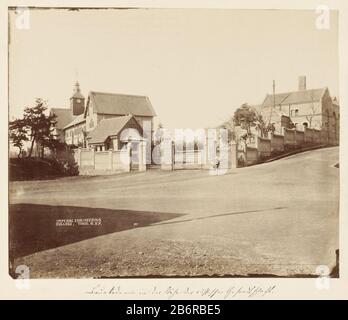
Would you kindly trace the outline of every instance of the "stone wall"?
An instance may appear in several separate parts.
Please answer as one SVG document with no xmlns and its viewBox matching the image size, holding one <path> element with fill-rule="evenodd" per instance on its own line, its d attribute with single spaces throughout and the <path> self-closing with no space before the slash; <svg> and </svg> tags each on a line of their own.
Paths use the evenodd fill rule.
<svg viewBox="0 0 348 320">
<path fill-rule="evenodd" d="M 283 135 L 273 134 L 271 136 L 271 151 L 274 152 L 283 152 L 284 150 L 284 137 Z"/>
<path fill-rule="evenodd" d="M 260 158 L 269 157 L 271 154 L 272 150 L 272 146 L 271 139 L 261 138 L 262 137 L 257 137 L 257 141 L 256 146 L 258 153 L 258 157 Z"/>
<path fill-rule="evenodd" d="M 295 134 L 296 146 L 300 146 L 304 144 L 304 135 L 305 135 L 304 131 L 295 130 Z"/>
<path fill-rule="evenodd" d="M 259 159 L 259 153 L 258 149 L 254 148 L 251 148 L 247 147 L 246 150 L 246 162 L 247 166 L 252 165 L 257 163 Z"/>
<path fill-rule="evenodd" d="M 79 170 L 79 175 L 98 175 L 111 174 L 123 172 L 130 172 L 132 167 L 136 167 L 138 171 L 146 171 L 146 142 L 140 142 L 138 146 L 137 157 L 136 159 L 131 159 L 130 147 L 120 150 L 95 151 L 92 149 L 83 149 L 79 148 L 74 150 L 74 158 Z"/>
<path fill-rule="evenodd" d="M 176 150 L 173 141 L 169 138 L 161 144 L 161 170 L 192 169 L 215 169 L 218 162 L 221 168 L 226 168 L 230 169 L 252 165 L 263 162 L 270 158 L 298 150 L 329 145 L 327 135 L 321 131 L 316 129 L 303 128 L 303 132 L 299 127 L 296 129 L 282 128 L 282 134 L 269 133 L 269 138 L 258 137 L 256 133 L 251 139 L 246 141 L 242 139 L 237 142 L 230 142 L 228 146 L 212 144 L 207 140 L 202 150 L 188 151 Z"/>
<path fill-rule="evenodd" d="M 306 128 L 302 131 L 294 129 L 282 128 L 283 135 L 271 133 L 269 135 L 269 139 L 259 137 L 255 137 L 254 141 L 247 147 L 242 144 L 236 145 L 236 151 L 237 155 L 235 161 L 237 167 L 247 166 L 259 163 L 268 158 L 288 152 L 289 150 L 293 150 L 311 147 L 331 145 L 327 136 L 327 132 L 315 129 Z"/>
<path fill-rule="evenodd" d="M 284 141 L 284 145 L 285 149 L 295 147 L 296 145 L 296 131 L 295 129 L 291 129 L 283 128 Z"/>
</svg>

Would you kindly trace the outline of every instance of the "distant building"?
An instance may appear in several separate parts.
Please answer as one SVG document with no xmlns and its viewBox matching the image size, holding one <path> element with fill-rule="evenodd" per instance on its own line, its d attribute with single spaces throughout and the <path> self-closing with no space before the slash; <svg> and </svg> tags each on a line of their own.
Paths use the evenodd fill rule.
<svg viewBox="0 0 348 320">
<path fill-rule="evenodd" d="M 330 144 L 339 144 L 339 132 L 340 128 L 339 124 L 340 118 L 339 104 L 337 98 L 331 97 L 328 88 L 311 89 L 307 89 L 306 80 L 304 75 L 299 78 L 299 85 L 298 90 L 283 93 L 267 94 L 261 106 L 261 112 L 265 121 L 275 124 L 276 130 L 279 130 L 281 126 L 284 126 L 287 121 L 287 116 L 290 121 L 289 126 L 295 126 L 300 128 L 307 127 L 322 130 L 327 133 L 328 140 Z"/>
<path fill-rule="evenodd" d="M 92 148 L 96 150 L 121 149 L 125 143 L 124 139 L 138 140 L 143 139 L 152 140 L 153 130 L 153 121 L 156 114 L 147 96 L 143 96 L 107 93 L 91 91 L 88 95 L 86 103 L 81 91 L 78 81 L 75 85 L 73 94 L 70 99 L 70 109 L 52 108 L 51 113 L 57 114 L 56 132 L 60 140 L 71 146 L 79 147 Z M 127 129 L 127 135 L 122 134 L 125 129 Z"/>
</svg>

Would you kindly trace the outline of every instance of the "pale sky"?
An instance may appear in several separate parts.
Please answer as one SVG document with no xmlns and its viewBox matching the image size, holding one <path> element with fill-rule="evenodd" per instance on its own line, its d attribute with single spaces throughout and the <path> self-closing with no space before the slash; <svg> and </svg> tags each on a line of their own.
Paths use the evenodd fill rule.
<svg viewBox="0 0 348 320">
<path fill-rule="evenodd" d="M 75 80 L 80 82 L 82 92 L 86 97 L 89 90 L 129 94 L 147 95 L 158 115 L 157 120 L 169 128 L 203 128 L 216 126 L 232 115 L 235 109 L 245 102 L 252 104 L 260 104 L 267 93 L 272 93 L 272 79 L 276 80 L 276 92 L 297 90 L 298 75 L 307 75 L 307 88 L 329 87 L 331 95 L 338 96 L 338 18 L 336 12 L 331 12 L 329 30 L 316 30 L 317 14 L 313 11 L 190 9 L 85 10 L 74 11 L 58 10 L 32 10 L 30 16 L 30 29 L 21 31 L 15 27 L 15 13 L 11 12 L 10 75 L 10 117 L 20 116 L 24 107 L 32 105 L 36 97 L 47 99 L 50 107 L 68 107 Z"/>
</svg>

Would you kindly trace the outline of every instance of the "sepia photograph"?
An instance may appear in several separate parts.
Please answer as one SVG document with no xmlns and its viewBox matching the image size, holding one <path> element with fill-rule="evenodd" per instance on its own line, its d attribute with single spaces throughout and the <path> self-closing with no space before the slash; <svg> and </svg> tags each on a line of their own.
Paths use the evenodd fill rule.
<svg viewBox="0 0 348 320">
<path fill-rule="evenodd" d="M 8 7 L 8 273 L 14 280 L 20 275 L 30 275 L 30 279 L 70 279 L 317 278 L 322 275 L 340 279 L 340 154 L 339 13 L 324 6 L 317 10 L 278 9 L 101 7 L 15 7 Z"/>
<path fill-rule="evenodd" d="M 146 9 L 42 9 L 14 8 L 10 12 L 9 50 L 9 272 L 15 274 L 18 266 L 27 266 L 33 278 L 65 278 L 257 276 L 306 277 L 315 276 L 323 265 L 338 278 L 339 194 L 339 131 L 340 116 L 338 82 L 338 14 L 330 11 L 330 29 L 321 29 L 315 12 L 283 10 Z"/>
</svg>

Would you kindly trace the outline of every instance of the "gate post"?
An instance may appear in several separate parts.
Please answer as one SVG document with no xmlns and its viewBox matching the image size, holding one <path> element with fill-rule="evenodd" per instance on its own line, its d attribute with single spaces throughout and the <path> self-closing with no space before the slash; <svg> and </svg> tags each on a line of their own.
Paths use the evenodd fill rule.
<svg viewBox="0 0 348 320">
<path fill-rule="evenodd" d="M 234 169 L 237 168 L 238 164 L 237 153 L 237 143 L 233 141 L 230 143 L 229 154 L 229 167 L 230 169 Z"/>
<path fill-rule="evenodd" d="M 146 161 L 147 163 L 146 154 L 146 141 L 140 141 L 138 145 L 138 151 L 139 171 L 146 171 Z"/>
<path fill-rule="evenodd" d="M 127 154 L 128 158 L 127 171 L 129 172 L 131 171 L 132 163 L 132 156 L 131 143 L 132 142 L 128 141 L 127 146 Z"/>
<path fill-rule="evenodd" d="M 217 151 L 216 152 L 217 147 L 216 140 L 217 140 L 217 136 L 216 129 L 208 129 L 208 133 L 206 137 L 205 144 L 205 168 L 208 169 L 212 169 L 214 166 L 216 161 Z"/>
<path fill-rule="evenodd" d="M 173 147 L 172 139 L 169 137 L 165 137 L 161 144 L 161 169 L 164 170 L 174 170 Z"/>
</svg>

